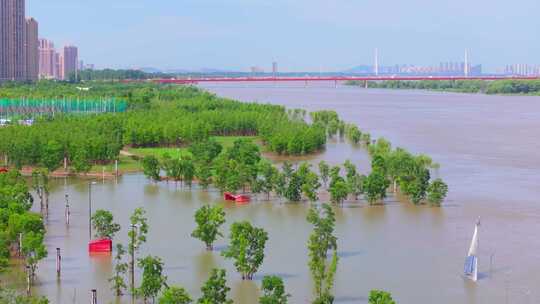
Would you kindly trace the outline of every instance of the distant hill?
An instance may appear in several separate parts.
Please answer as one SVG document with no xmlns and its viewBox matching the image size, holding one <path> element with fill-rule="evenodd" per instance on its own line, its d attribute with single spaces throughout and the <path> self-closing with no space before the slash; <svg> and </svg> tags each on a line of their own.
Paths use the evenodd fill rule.
<svg viewBox="0 0 540 304">
<path fill-rule="evenodd" d="M 233 73 L 237 73 L 236 71 L 222 70 L 210 68 L 204 68 L 191 70 L 187 69 L 161 69 L 150 67 L 143 67 L 141 68 L 137 68 L 137 70 L 140 70 L 146 73 L 154 73 L 177 74 L 191 74 L 189 73 L 198 74 L 220 74 Z"/>
<path fill-rule="evenodd" d="M 347 70 L 344 70 L 343 73 L 350 74 L 348 73 L 355 74 L 369 74 L 373 73 L 374 67 L 370 65 L 361 65 L 354 67 Z"/>
</svg>

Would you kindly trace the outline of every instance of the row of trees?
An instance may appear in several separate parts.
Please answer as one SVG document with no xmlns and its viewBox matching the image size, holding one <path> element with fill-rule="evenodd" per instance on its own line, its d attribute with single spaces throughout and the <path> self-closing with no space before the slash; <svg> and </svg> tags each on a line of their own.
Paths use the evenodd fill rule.
<svg viewBox="0 0 540 304">
<path fill-rule="evenodd" d="M 0 272 L 8 270 L 10 258 L 19 258 L 24 260 L 27 276 L 28 287 L 27 291 L 30 292 L 30 286 L 34 284 L 39 261 L 47 257 L 47 250 L 44 241 L 45 229 L 41 215 L 30 211 L 33 203 L 33 199 L 30 193 L 25 179 L 16 171 L 10 171 L 7 173 L 0 174 Z M 36 303 L 41 300 L 35 299 Z"/>
<path fill-rule="evenodd" d="M 415 89 L 458 92 L 469 93 L 477 93 L 481 92 L 489 94 L 540 94 L 540 80 L 497 80 L 493 81 L 473 80 L 437 81 L 431 80 L 425 80 L 423 81 L 394 81 L 368 82 L 368 88 L 375 88 L 402 89 Z M 348 81 L 348 85 L 364 86 L 364 82 L 354 81 Z"/>
<path fill-rule="evenodd" d="M 375 143 L 368 146 L 368 150 L 372 157 L 371 172 L 367 175 L 361 174 L 353 163 L 348 160 L 341 166 L 331 166 L 324 161 L 319 162 L 318 168 L 313 169 L 311 164 L 304 162 L 295 167 L 286 161 L 280 169 L 261 157 L 259 147 L 247 139 L 239 139 L 229 148 L 222 151 L 222 147 L 214 141 L 198 143 L 190 147 L 191 156 L 183 156 L 177 159 L 172 159 L 168 156 L 161 162 L 153 156 L 148 156 L 143 159 L 144 175 L 155 181 L 162 180 L 161 172 L 165 172 L 167 180 L 181 181 L 191 187 L 193 179 L 197 179 L 204 190 L 211 184 L 223 192 L 249 191 L 255 195 L 262 194 L 269 200 L 272 193 L 281 198 L 295 202 L 306 200 L 313 202 L 318 201 L 321 191 L 328 191 L 331 202 L 339 204 L 348 199 L 358 200 L 363 196 L 372 205 L 383 201 L 389 189 L 395 193 L 400 192 L 408 197 L 415 205 L 426 201 L 435 206 L 440 206 L 448 191 L 447 185 L 440 179 L 431 180 L 430 170 L 437 167 L 430 158 L 424 155 L 415 156 L 400 148 L 392 149 L 390 143 L 384 139 L 380 139 Z"/>
<path fill-rule="evenodd" d="M 448 186 L 439 178 L 432 181 L 430 169 L 438 169 L 438 164 L 434 163 L 430 157 L 422 154 L 416 156 L 401 148 L 393 149 L 390 143 L 383 138 L 379 138 L 376 143 L 369 146 L 368 150 L 372 158 L 372 171 L 368 177 L 373 179 L 377 184 L 383 184 L 387 187 L 391 185 L 394 193 L 400 192 L 409 198 L 409 200 L 415 204 L 420 204 L 426 201 L 435 206 L 440 206 L 447 194 L 448 190 Z"/>
</svg>

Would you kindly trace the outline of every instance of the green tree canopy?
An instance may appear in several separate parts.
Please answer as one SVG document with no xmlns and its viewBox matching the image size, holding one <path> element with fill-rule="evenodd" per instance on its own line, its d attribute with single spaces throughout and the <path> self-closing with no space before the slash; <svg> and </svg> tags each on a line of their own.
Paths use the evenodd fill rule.
<svg viewBox="0 0 540 304">
<path fill-rule="evenodd" d="M 394 304 L 396 303 L 392 298 L 391 294 L 387 292 L 378 290 L 371 290 L 369 296 L 369 304 Z"/>
<path fill-rule="evenodd" d="M 236 222 L 231 225 L 230 240 L 229 246 L 222 254 L 224 257 L 233 259 L 237 271 L 242 275 L 242 279 L 252 280 L 253 276 L 257 271 L 264 259 L 265 254 L 264 253 L 266 242 L 268 239 L 268 233 L 261 228 L 254 227 L 249 222 L 245 221 L 243 222 Z"/>
<path fill-rule="evenodd" d="M 158 303 L 161 304 L 188 304 L 192 303 L 192 299 L 184 288 L 175 286 L 171 286 L 167 288 L 166 288 L 161 297 L 159 298 Z"/>
<path fill-rule="evenodd" d="M 160 258 L 151 256 L 146 257 L 138 260 L 138 266 L 143 269 L 142 277 L 142 281 L 140 286 L 136 289 L 136 294 L 143 297 L 146 304 L 148 299 L 152 299 L 153 303 L 155 298 L 163 287 L 166 282 L 166 278 L 163 274 L 163 263 Z"/>
<path fill-rule="evenodd" d="M 210 277 L 205 283 L 201 289 L 202 295 L 197 302 L 199 304 L 233 304 L 232 300 L 227 298 L 227 295 L 230 289 L 226 284 L 226 271 L 222 269 L 213 269 L 211 273 Z"/>
<path fill-rule="evenodd" d="M 261 289 L 263 294 L 259 299 L 259 304 L 287 304 L 289 299 L 290 295 L 286 293 L 285 288 L 283 281 L 280 277 L 276 276 L 265 276 L 262 281 Z"/>
<path fill-rule="evenodd" d="M 218 236 L 223 236 L 219 230 L 221 226 L 225 223 L 225 213 L 222 207 L 218 206 L 213 206 L 205 205 L 196 211 L 195 216 L 195 220 L 197 224 L 197 228 L 192 232 L 191 236 L 199 239 L 205 243 L 207 250 L 213 250 L 213 244 Z"/>
<path fill-rule="evenodd" d="M 322 304 L 332 303 L 334 298 L 332 294 L 333 284 L 338 262 L 337 249 L 337 238 L 334 234 L 335 222 L 335 215 L 331 207 L 327 204 L 322 204 L 322 213 L 314 207 L 310 209 L 306 220 L 314 226 L 313 231 L 308 241 L 309 261 L 309 266 L 314 283 L 315 289 L 315 298 L 313 303 Z M 331 260 L 327 260 L 329 251 L 333 252 Z"/>
<path fill-rule="evenodd" d="M 95 237 L 99 239 L 112 239 L 116 233 L 120 231 L 121 228 L 119 224 L 114 223 L 114 218 L 112 212 L 101 209 L 98 209 L 92 216 L 91 220 L 95 233 Z"/>
</svg>

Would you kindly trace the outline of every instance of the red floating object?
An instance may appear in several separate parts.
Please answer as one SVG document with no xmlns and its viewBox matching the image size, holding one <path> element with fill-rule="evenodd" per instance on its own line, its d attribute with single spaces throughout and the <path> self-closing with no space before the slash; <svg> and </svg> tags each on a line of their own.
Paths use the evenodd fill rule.
<svg viewBox="0 0 540 304">
<path fill-rule="evenodd" d="M 250 197 L 246 195 L 238 195 L 235 197 L 235 201 L 238 203 L 246 203 L 250 201 Z"/>
<path fill-rule="evenodd" d="M 224 195 L 224 199 L 228 201 L 234 201 L 238 203 L 246 203 L 250 201 L 250 196 L 246 195 L 235 195 L 229 192 L 225 192 Z"/>
<path fill-rule="evenodd" d="M 228 201 L 234 201 L 236 198 L 236 196 L 229 192 L 225 192 L 224 195 L 224 199 Z"/>
<path fill-rule="evenodd" d="M 94 240 L 90 241 L 88 245 L 88 249 L 90 253 L 95 253 L 112 252 L 112 240 L 108 239 L 101 239 L 97 240 Z"/>
</svg>

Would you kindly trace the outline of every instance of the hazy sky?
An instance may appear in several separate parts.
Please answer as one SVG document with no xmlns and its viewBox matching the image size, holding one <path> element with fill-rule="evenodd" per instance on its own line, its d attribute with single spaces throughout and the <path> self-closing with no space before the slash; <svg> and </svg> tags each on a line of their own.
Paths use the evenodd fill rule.
<svg viewBox="0 0 540 304">
<path fill-rule="evenodd" d="M 400 63 L 423 64 L 437 64 L 441 61 L 462 60 L 465 48 L 470 48 L 473 63 L 481 63 L 490 68 L 510 63 L 540 63 L 540 0 L 287 0 L 52 0 L 27 0 L 27 14 L 36 18 L 40 24 L 40 36 L 53 40 L 58 45 L 69 43 L 79 46 L 82 59 L 99 67 L 208 68 L 245 70 L 254 65 L 269 69 L 272 61 L 276 59 L 282 71 L 308 70 L 334 71 L 373 61 L 373 49 L 378 46 L 382 65 Z"/>
</svg>

